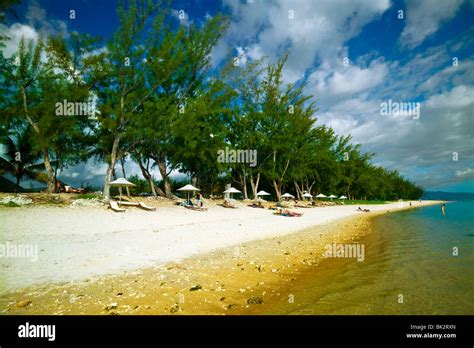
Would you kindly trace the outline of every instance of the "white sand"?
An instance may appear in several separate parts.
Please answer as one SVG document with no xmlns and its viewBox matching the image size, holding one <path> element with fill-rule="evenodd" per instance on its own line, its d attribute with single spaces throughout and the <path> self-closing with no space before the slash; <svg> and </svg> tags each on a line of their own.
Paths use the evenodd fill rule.
<svg viewBox="0 0 474 348">
<path fill-rule="evenodd" d="M 216 206 L 212 207 L 206 212 L 191 211 L 180 207 L 170 207 L 160 208 L 155 212 L 148 212 L 133 208 L 129 208 L 126 213 L 117 213 L 101 208 L 67 208 L 44 206 L 0 209 L 0 245 L 22 245 L 32 245 L 38 248 L 38 261 L 26 258 L 0 257 L 0 293 L 8 292 L 32 285 L 54 282 L 63 282 L 86 279 L 94 276 L 118 273 L 179 260 L 199 253 L 204 253 L 221 248 L 238 245 L 242 243 L 291 233 L 314 225 L 323 224 L 356 214 L 364 214 L 355 210 L 358 206 L 348 205 L 321 208 L 299 209 L 305 216 L 291 218 L 272 215 L 272 211 L 243 206 L 234 210 Z M 382 205 L 360 206 L 375 211 L 383 211 L 407 208 L 409 202 Z M 413 207 L 431 204 L 435 202 L 413 202 Z"/>
</svg>

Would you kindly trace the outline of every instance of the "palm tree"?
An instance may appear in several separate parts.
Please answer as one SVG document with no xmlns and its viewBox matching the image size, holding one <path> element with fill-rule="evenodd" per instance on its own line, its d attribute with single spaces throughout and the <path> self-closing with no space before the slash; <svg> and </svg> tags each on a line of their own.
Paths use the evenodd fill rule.
<svg viewBox="0 0 474 348">
<path fill-rule="evenodd" d="M 35 180 L 44 181 L 44 174 L 40 170 L 45 167 L 43 163 L 37 163 L 41 158 L 41 154 L 34 151 L 32 144 L 32 131 L 30 126 L 29 126 L 15 132 L 11 132 L 7 135 L 1 138 L 1 143 L 4 148 L 3 158 L 0 156 L 0 174 L 4 174 L 6 172 L 11 173 L 16 179 L 16 184 L 19 185 L 22 179 L 25 177 Z"/>
</svg>

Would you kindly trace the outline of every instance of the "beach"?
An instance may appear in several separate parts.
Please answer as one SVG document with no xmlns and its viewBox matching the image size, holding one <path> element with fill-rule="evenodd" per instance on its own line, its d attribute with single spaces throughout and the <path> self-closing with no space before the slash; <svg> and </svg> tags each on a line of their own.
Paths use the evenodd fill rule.
<svg viewBox="0 0 474 348">
<path fill-rule="evenodd" d="M 437 201 L 407 202 L 360 206 L 370 209 L 370 214 L 356 211 L 358 206 L 344 205 L 294 209 L 305 214 L 301 217 L 274 216 L 270 210 L 242 206 L 238 209 L 227 209 L 213 203 L 207 212 L 192 211 L 166 203 L 158 204 L 156 213 L 129 208 L 122 215 L 103 208 L 82 207 L 78 208 L 43 206 L 0 209 L 0 242 L 25 245 L 38 245 L 38 260 L 23 258 L 2 258 L 0 309 L 3 313 L 14 314 L 207 314 L 258 313 L 264 305 L 287 299 L 291 301 L 291 284 L 304 277 L 305 269 L 316 267 L 324 256 L 324 248 L 327 244 L 355 242 L 362 236 L 370 232 L 370 218 L 380 214 L 441 203 Z"/>
</svg>

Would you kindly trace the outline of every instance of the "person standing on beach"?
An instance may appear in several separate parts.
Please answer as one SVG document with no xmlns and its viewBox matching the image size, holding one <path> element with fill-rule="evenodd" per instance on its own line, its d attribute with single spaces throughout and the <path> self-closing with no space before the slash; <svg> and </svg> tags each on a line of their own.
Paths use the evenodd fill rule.
<svg viewBox="0 0 474 348">
<path fill-rule="evenodd" d="M 202 207 L 203 206 L 202 195 L 203 194 L 199 193 L 197 195 L 197 203 L 198 207 Z"/>
<path fill-rule="evenodd" d="M 445 204 L 442 204 L 441 209 L 443 215 L 445 216 L 446 215 L 445 210 Z"/>
</svg>

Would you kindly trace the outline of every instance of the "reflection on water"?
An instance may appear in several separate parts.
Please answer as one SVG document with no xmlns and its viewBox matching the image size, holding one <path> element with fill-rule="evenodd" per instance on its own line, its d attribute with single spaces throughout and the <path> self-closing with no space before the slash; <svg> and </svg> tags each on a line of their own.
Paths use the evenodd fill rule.
<svg viewBox="0 0 474 348">
<path fill-rule="evenodd" d="M 299 283 L 292 289 L 294 296 L 294 303 L 281 303 L 270 309 L 272 314 L 444 314 L 474 314 L 474 213 L 474 202 L 457 202 L 446 205 L 447 216 L 442 216 L 439 205 L 381 216 L 374 219 L 372 231 L 359 243 L 365 243 L 365 260 L 359 263 L 354 259 L 327 259 L 307 275 L 306 280 Z M 452 256 L 457 251 L 459 256 Z"/>
</svg>

